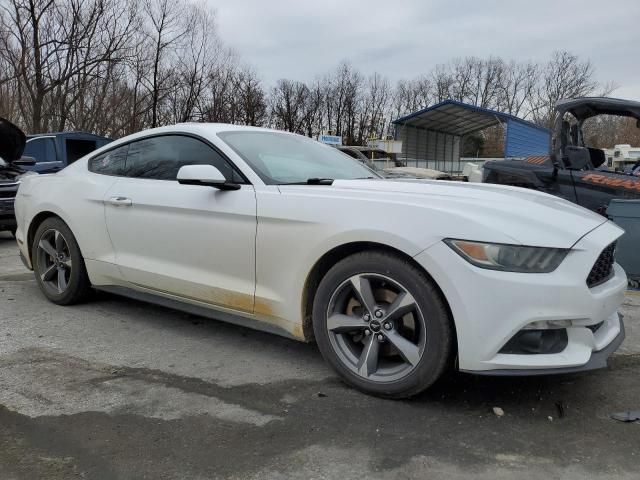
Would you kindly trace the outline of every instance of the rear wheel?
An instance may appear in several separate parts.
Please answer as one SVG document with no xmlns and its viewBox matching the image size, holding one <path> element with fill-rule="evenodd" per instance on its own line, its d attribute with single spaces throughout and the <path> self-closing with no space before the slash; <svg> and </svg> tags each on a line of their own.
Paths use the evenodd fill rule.
<svg viewBox="0 0 640 480">
<path fill-rule="evenodd" d="M 77 241 L 69 228 L 61 219 L 52 217 L 45 220 L 37 229 L 32 247 L 32 256 L 34 271 L 40 289 L 49 300 L 59 305 L 68 305 L 82 301 L 90 291 L 90 285 L 85 266 Z"/>
<path fill-rule="evenodd" d="M 363 252 L 351 256 L 337 263 L 325 276 L 318 286 L 313 309 L 314 331 L 319 348 L 327 361 L 342 377 L 346 382 L 365 392 L 390 398 L 402 398 L 417 394 L 435 382 L 443 372 L 450 357 L 452 345 L 452 330 L 446 306 L 431 279 L 412 264 L 395 255 L 384 252 Z"/>
</svg>

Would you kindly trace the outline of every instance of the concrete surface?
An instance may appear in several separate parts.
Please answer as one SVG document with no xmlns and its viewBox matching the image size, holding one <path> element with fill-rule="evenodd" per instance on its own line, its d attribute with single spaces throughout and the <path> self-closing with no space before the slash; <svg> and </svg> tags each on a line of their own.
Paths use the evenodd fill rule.
<svg viewBox="0 0 640 480">
<path fill-rule="evenodd" d="M 386 401 L 363 395 L 343 385 L 325 365 L 314 346 L 104 294 L 81 306 L 57 307 L 44 300 L 31 276 L 19 262 L 14 241 L 0 232 L 0 479 L 133 478 L 321 479 L 504 478 L 594 478 L 637 479 L 640 461 L 640 424 L 624 424 L 608 419 L 610 413 L 640 408 L 640 295 L 630 291 L 623 308 L 629 337 L 607 369 L 578 375 L 536 378 L 491 378 L 454 374 L 412 401 Z M 495 416 L 493 407 L 503 408 L 504 417 Z"/>
</svg>

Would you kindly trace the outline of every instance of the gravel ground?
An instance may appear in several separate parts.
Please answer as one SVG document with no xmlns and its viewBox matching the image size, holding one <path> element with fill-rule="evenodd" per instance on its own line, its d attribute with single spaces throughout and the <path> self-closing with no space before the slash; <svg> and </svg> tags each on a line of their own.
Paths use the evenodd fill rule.
<svg viewBox="0 0 640 480">
<path fill-rule="evenodd" d="M 534 378 L 491 378 L 454 374 L 412 401 L 388 401 L 365 396 L 343 385 L 324 364 L 315 346 L 104 294 L 81 306 L 57 307 L 44 300 L 30 274 L 20 265 L 14 241 L 0 232 L 0 479 L 132 478 L 323 479 L 500 478 L 569 479 L 598 478 L 637 479 L 640 456 L 640 423 L 619 423 L 608 418 L 610 413 L 640 408 L 640 294 L 630 291 L 623 307 L 628 338 L 607 369 L 575 375 Z M 497 416 L 493 407 L 499 407 L 505 414 Z"/>
</svg>

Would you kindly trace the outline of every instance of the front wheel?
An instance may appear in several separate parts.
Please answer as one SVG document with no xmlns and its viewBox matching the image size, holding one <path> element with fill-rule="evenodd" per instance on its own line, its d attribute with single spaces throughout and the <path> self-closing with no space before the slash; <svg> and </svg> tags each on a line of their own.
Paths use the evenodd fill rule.
<svg viewBox="0 0 640 480">
<path fill-rule="evenodd" d="M 441 375 L 448 363 L 452 349 L 452 328 L 447 308 L 433 281 L 413 264 L 395 255 L 385 252 L 372 251 L 355 254 L 339 262 L 329 270 L 318 286 L 313 308 L 314 333 L 320 350 L 326 360 L 346 382 L 365 392 L 389 398 L 405 398 L 416 394 L 433 384 Z"/>
<path fill-rule="evenodd" d="M 44 220 L 35 233 L 32 249 L 32 257 L 35 276 L 40 289 L 49 300 L 60 305 L 67 305 L 80 302 L 88 295 L 91 286 L 87 274 L 85 264 L 75 237 L 67 225 L 59 218 L 52 217 Z"/>
</svg>

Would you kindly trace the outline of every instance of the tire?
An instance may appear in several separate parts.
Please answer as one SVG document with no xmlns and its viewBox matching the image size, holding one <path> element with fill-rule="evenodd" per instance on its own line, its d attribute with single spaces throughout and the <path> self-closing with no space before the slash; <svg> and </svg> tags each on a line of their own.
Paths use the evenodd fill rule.
<svg viewBox="0 0 640 480">
<path fill-rule="evenodd" d="M 382 397 L 398 399 L 413 396 L 432 385 L 442 374 L 450 363 L 453 350 L 453 330 L 447 307 L 439 291 L 431 279 L 414 265 L 394 254 L 382 251 L 368 251 L 355 254 L 342 260 L 332 267 L 320 282 L 313 302 L 313 324 L 316 341 L 324 358 L 346 383 L 364 392 Z"/>
<path fill-rule="evenodd" d="M 87 297 L 91 290 L 91 286 L 81 252 L 75 237 L 69 228 L 60 218 L 51 217 L 44 220 L 35 233 L 32 248 L 32 260 L 36 280 L 41 290 L 48 300 L 59 305 L 69 305 L 81 302 Z M 62 281 L 60 275 L 64 276 Z"/>
</svg>

